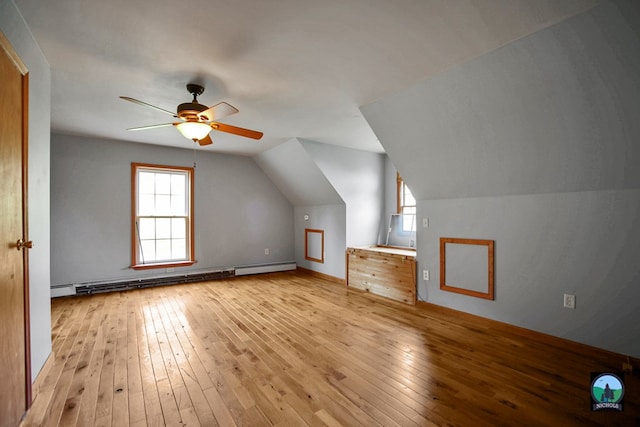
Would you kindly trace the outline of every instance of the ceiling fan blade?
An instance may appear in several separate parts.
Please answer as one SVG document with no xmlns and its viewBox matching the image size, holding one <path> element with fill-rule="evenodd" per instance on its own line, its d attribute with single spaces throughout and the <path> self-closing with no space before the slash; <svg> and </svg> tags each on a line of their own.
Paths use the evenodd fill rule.
<svg viewBox="0 0 640 427">
<path fill-rule="evenodd" d="M 213 144 L 213 142 L 209 134 L 205 138 L 201 138 L 203 139 L 197 141 L 200 146 L 204 146 Z"/>
<path fill-rule="evenodd" d="M 172 112 L 168 110 L 147 103 L 133 98 L 124 96 L 120 96 L 121 99 L 132 102 L 133 103 L 152 108 L 157 110 L 168 114 L 176 118 L 178 118 L 178 117 L 175 112 Z"/>
<path fill-rule="evenodd" d="M 211 121 L 218 120 L 222 118 L 239 112 L 238 109 L 225 102 L 221 102 L 197 114 L 199 117 L 207 121 Z"/>
<path fill-rule="evenodd" d="M 263 134 L 262 132 L 246 129 L 226 124 L 220 123 L 211 123 L 211 127 L 215 130 L 238 135 L 258 140 L 262 138 Z"/>
<path fill-rule="evenodd" d="M 178 124 L 179 123 L 163 123 L 165 124 L 160 124 L 144 126 L 139 127 L 129 128 L 126 130 L 130 131 L 134 131 L 152 129 L 157 128 L 170 126 Z"/>
</svg>

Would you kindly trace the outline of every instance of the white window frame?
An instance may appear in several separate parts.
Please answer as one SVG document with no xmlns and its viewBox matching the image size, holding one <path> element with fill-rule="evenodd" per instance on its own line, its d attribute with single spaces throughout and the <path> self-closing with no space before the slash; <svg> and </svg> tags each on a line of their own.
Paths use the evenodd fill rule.
<svg viewBox="0 0 640 427">
<path fill-rule="evenodd" d="M 416 204 L 408 205 L 405 200 L 408 192 L 415 201 L 415 197 L 398 172 L 397 177 L 397 212 L 402 215 L 402 232 L 416 232 L 416 226 L 417 208 Z M 407 213 L 407 210 L 414 212 Z"/>
</svg>

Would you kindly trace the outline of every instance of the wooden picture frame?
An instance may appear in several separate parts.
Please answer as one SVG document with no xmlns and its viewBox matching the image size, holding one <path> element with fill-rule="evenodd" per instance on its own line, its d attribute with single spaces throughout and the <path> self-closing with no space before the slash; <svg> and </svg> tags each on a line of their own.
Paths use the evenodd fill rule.
<svg viewBox="0 0 640 427">
<path fill-rule="evenodd" d="M 320 263 L 324 263 L 324 230 L 318 229 L 310 229 L 306 228 L 305 231 L 305 259 L 311 261 Z"/>
<path fill-rule="evenodd" d="M 447 291 L 485 299 L 494 300 L 494 240 L 452 238 L 442 237 L 440 241 L 440 289 Z M 484 250 L 476 246 L 486 247 L 486 262 L 484 258 Z M 482 277 L 486 274 L 487 279 L 486 286 Z"/>
</svg>

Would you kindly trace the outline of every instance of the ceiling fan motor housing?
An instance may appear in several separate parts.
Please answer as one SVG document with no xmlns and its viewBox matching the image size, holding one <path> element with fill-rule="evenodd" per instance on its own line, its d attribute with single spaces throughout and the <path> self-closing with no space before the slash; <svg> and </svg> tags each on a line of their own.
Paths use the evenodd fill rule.
<svg viewBox="0 0 640 427">
<path fill-rule="evenodd" d="M 189 102 L 187 103 L 183 103 L 178 106 L 177 113 L 178 116 L 183 119 L 186 120 L 192 119 L 199 120 L 197 114 L 207 109 L 208 107 L 204 105 L 197 102 Z"/>
<path fill-rule="evenodd" d="M 201 95 L 204 91 L 204 87 L 200 85 L 192 83 L 186 84 L 186 86 L 189 93 L 193 95 L 193 99 L 191 102 L 185 103 L 180 104 L 177 109 L 177 115 L 184 120 L 189 121 L 201 121 L 197 114 L 199 113 L 209 108 L 208 107 L 197 102 L 197 96 Z"/>
</svg>

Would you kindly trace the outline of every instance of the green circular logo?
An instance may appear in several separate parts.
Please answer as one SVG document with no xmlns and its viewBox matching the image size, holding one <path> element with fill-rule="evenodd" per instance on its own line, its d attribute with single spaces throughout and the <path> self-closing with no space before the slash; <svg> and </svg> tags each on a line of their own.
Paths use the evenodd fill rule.
<svg viewBox="0 0 640 427">
<path fill-rule="evenodd" d="M 618 403 L 624 397 L 624 387 L 622 381 L 615 374 L 605 373 L 596 377 L 592 383 L 591 388 L 591 394 L 595 402 L 602 403 Z"/>
</svg>

